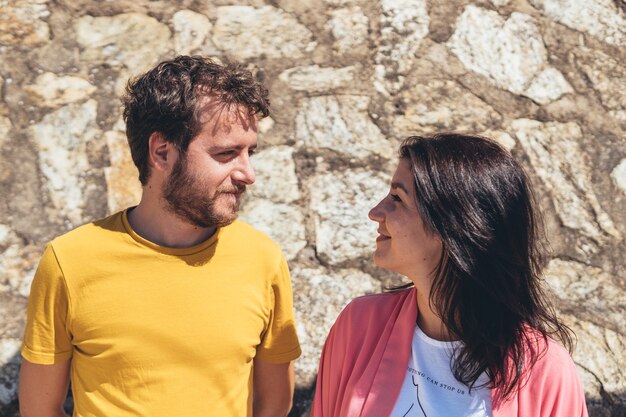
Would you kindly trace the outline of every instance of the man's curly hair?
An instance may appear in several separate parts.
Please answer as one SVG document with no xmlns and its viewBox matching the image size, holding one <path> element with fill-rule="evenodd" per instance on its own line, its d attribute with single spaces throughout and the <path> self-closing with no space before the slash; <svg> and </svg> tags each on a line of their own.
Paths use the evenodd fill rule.
<svg viewBox="0 0 626 417">
<path fill-rule="evenodd" d="M 179 56 L 174 59 L 162 62 L 148 72 L 129 81 L 123 100 L 123 115 L 126 126 L 126 134 L 133 160 L 139 171 L 139 179 L 142 185 L 146 184 L 150 174 L 150 168 L 148 162 L 148 140 L 153 132 L 158 132 L 164 136 L 166 140 L 176 145 L 181 152 L 185 153 L 190 142 L 199 132 L 202 126 L 199 119 L 202 99 L 209 97 L 219 110 L 248 110 L 248 115 L 262 118 L 269 115 L 269 101 L 267 89 L 247 70 L 237 63 L 220 64 L 208 58 L 197 56 Z"/>
</svg>

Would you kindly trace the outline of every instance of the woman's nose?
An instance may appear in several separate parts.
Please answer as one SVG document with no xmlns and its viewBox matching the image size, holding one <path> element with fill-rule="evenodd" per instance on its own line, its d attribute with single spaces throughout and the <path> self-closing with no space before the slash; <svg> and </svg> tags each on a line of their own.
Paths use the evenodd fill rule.
<svg viewBox="0 0 626 417">
<path fill-rule="evenodd" d="M 381 201 L 378 203 L 369 211 L 368 216 L 372 221 L 378 222 L 382 222 L 384 217 L 383 215 L 382 204 L 383 201 Z"/>
</svg>

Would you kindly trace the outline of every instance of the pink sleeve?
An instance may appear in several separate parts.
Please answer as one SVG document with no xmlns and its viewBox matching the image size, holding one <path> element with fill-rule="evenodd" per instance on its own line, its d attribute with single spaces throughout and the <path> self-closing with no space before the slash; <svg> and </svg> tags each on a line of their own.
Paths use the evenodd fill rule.
<svg viewBox="0 0 626 417">
<path fill-rule="evenodd" d="M 320 361 L 315 394 L 311 417 L 337 417 L 380 416 L 389 415 L 401 386 L 409 355 L 417 310 L 414 289 L 402 292 L 379 294 L 360 297 L 352 301 L 340 314 L 327 337 Z"/>
<path fill-rule="evenodd" d="M 550 341 L 549 349 L 544 359 L 545 365 L 544 373 L 545 377 L 543 396 L 543 400 L 541 404 L 541 416 L 558 417 L 588 417 L 583 389 L 575 365 L 568 352 L 555 342 Z"/>
<path fill-rule="evenodd" d="M 566 350 L 551 339 L 548 343 L 548 349 L 544 356 L 539 359 L 534 366 L 530 377 L 519 392 L 516 399 L 512 400 L 517 405 L 517 413 L 502 412 L 498 413 L 494 412 L 494 417 L 532 416 L 551 417 L 588 417 L 583 388 L 576 370 L 575 364 Z"/>
<path fill-rule="evenodd" d="M 341 327 L 342 312 L 339 316 L 330 331 L 325 342 L 320 359 L 317 378 L 315 394 L 311 413 L 311 417 L 331 417 L 335 415 L 335 407 L 338 403 L 337 397 L 342 365 L 341 357 L 345 356 L 341 353 L 343 350 L 341 340 L 337 340 L 337 327 Z"/>
</svg>

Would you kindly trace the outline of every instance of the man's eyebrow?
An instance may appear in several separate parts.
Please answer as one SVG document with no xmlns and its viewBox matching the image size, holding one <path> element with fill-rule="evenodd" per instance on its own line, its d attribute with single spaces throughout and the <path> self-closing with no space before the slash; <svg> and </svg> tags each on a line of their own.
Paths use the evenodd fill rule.
<svg viewBox="0 0 626 417">
<path fill-rule="evenodd" d="M 209 151 L 212 152 L 217 152 L 229 150 L 241 150 L 245 148 L 247 146 L 241 145 L 235 145 L 231 146 L 225 145 L 214 145 L 209 147 Z M 252 145 L 248 148 L 251 150 L 255 150 L 257 149 L 257 145 Z"/>
<path fill-rule="evenodd" d="M 394 189 L 401 189 L 405 194 L 409 195 L 409 193 L 407 189 L 402 183 L 398 182 L 392 182 L 391 184 L 391 188 Z"/>
</svg>

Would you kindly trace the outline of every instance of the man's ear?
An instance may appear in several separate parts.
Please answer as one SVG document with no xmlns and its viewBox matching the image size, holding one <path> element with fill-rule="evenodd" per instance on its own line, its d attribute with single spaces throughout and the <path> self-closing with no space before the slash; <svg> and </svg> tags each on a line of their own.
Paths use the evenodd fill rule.
<svg viewBox="0 0 626 417">
<path fill-rule="evenodd" d="M 162 133 L 158 132 L 153 132 L 149 138 L 148 142 L 149 146 L 149 157 L 150 163 L 154 169 L 161 171 L 168 171 L 173 165 L 176 159 L 177 151 L 174 145 L 167 141 Z"/>
</svg>

